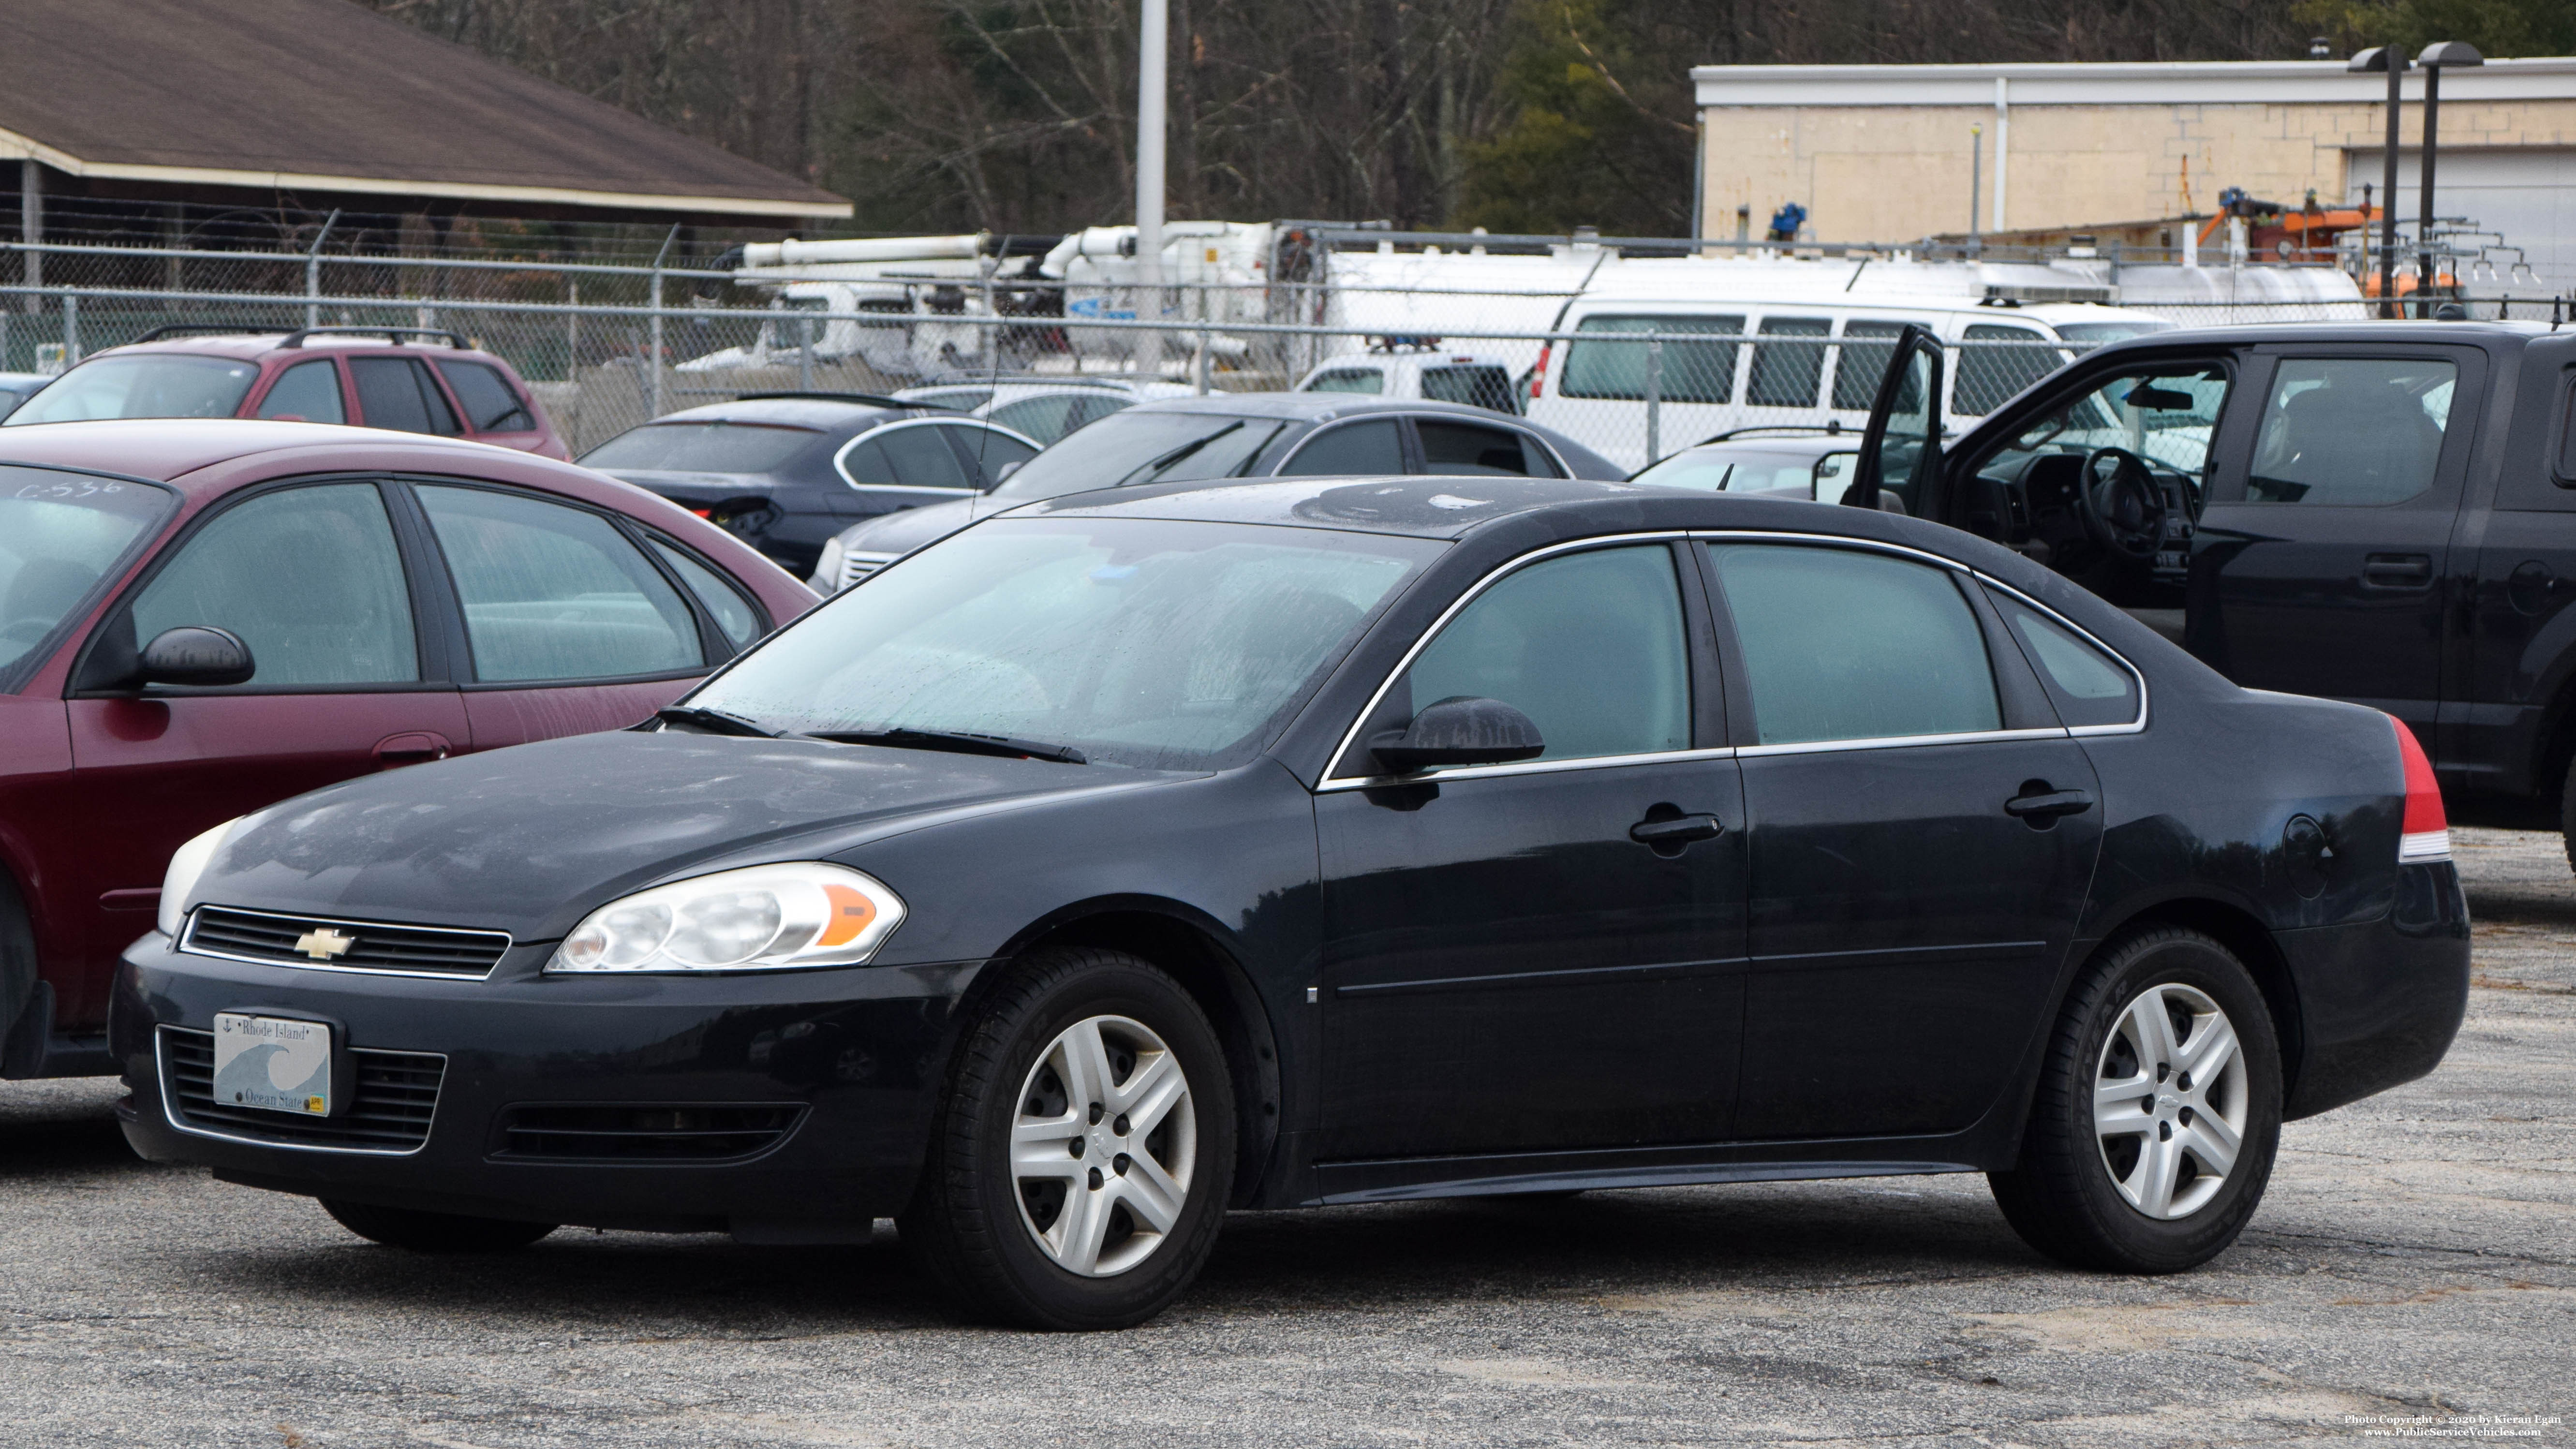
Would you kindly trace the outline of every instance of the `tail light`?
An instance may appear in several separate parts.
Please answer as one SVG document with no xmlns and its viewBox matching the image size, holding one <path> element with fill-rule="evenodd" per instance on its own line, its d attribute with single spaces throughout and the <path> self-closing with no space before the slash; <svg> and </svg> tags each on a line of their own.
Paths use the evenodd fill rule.
<svg viewBox="0 0 2576 1449">
<path fill-rule="evenodd" d="M 1529 376 L 1528 398 L 1533 402 L 1540 400 L 1552 349 L 1552 343 L 1543 343 L 1541 351 Z"/>
<path fill-rule="evenodd" d="M 2446 815 L 2433 768 L 2415 735 L 2404 722 L 2391 717 L 2403 761 L 2405 796 L 2398 858 L 2401 864 L 2442 862 L 2452 859 Z"/>
</svg>

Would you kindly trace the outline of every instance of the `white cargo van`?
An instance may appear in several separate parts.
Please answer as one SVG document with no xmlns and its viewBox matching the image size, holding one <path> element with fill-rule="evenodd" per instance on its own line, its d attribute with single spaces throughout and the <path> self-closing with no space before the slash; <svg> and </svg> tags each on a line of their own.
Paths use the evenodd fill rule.
<svg viewBox="0 0 2576 1449">
<path fill-rule="evenodd" d="M 1865 425 L 1895 337 L 1910 322 L 1947 341 L 1986 344 L 1953 352 L 1945 410 L 1951 430 L 1962 429 L 2074 355 L 2062 342 L 2085 346 L 2176 326 L 2152 314 L 2089 303 L 1861 295 L 1783 287 L 1767 277 L 1740 297 L 1596 292 L 1569 301 L 1552 330 L 1576 335 L 1543 351 L 1527 382 L 1526 415 L 1633 469 L 1707 437 L 1748 427 L 1839 425 L 1855 434 Z M 1682 334 L 1651 350 L 1638 333 Z"/>
</svg>

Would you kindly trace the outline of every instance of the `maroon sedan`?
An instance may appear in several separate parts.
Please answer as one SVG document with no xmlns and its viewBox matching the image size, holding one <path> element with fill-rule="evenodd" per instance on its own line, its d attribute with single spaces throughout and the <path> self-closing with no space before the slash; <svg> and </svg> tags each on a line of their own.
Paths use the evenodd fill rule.
<svg viewBox="0 0 2576 1449">
<path fill-rule="evenodd" d="M 121 948 L 151 926 L 163 870 L 177 845 L 227 818 L 354 775 L 458 753 L 635 724 L 815 597 L 738 539 L 643 490 L 526 452 L 428 436 L 286 422 L 160 420 L 75 423 L 0 431 L 0 1076 L 77 1075 L 115 1070 L 102 1051 L 110 976 Z"/>
</svg>

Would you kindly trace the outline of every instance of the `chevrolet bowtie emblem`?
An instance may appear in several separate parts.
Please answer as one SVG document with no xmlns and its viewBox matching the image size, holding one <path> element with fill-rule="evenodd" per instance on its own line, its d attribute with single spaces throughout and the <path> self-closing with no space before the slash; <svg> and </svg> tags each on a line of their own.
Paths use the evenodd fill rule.
<svg viewBox="0 0 2576 1449">
<path fill-rule="evenodd" d="M 307 933 L 296 940 L 293 949 L 317 961 L 334 960 L 349 950 L 355 943 L 354 938 L 343 935 L 327 926 Z"/>
</svg>

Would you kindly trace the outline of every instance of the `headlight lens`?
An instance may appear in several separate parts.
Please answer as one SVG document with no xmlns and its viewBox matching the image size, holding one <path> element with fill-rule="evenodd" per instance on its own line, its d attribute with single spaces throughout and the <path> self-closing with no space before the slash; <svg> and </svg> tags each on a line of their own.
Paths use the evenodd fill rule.
<svg viewBox="0 0 2576 1449">
<path fill-rule="evenodd" d="M 904 918 L 905 904 L 888 887 L 861 872 L 823 862 L 800 862 L 724 871 L 639 892 L 594 911 L 568 934 L 544 969 L 550 973 L 741 971 L 850 965 L 864 962 Z"/>
<path fill-rule="evenodd" d="M 176 939 L 185 923 L 187 898 L 194 890 L 215 853 L 230 835 L 249 816 L 241 816 L 225 822 L 190 839 L 177 848 L 168 865 L 158 900 L 156 924 L 161 933 Z"/>
</svg>

